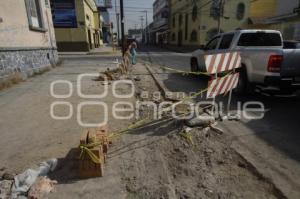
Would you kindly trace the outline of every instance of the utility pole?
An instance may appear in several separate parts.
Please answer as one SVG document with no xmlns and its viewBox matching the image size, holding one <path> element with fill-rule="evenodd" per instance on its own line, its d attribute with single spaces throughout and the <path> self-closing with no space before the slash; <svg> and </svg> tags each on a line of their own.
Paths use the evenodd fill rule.
<svg viewBox="0 0 300 199">
<path fill-rule="evenodd" d="M 146 15 L 146 26 L 145 30 L 146 34 L 146 45 L 149 41 L 149 37 L 148 28 L 148 11 L 146 10 L 140 12 L 144 12 Z"/>
<path fill-rule="evenodd" d="M 224 12 L 224 8 L 225 0 L 219 0 L 218 11 L 218 34 L 222 33 L 221 32 L 221 19 L 223 18 Z"/>
<path fill-rule="evenodd" d="M 119 45 L 120 37 L 120 30 L 118 29 L 120 29 L 119 25 L 120 25 L 119 17 L 119 13 L 117 9 L 117 0 L 115 0 L 115 8 L 116 16 L 117 30 L 117 42 Z"/>
<path fill-rule="evenodd" d="M 117 32 L 118 44 L 120 40 L 120 14 L 118 13 L 116 14 L 117 20 Z"/>
<path fill-rule="evenodd" d="M 143 37 L 144 33 L 144 28 L 143 23 L 144 19 L 143 16 L 140 17 L 141 23 L 142 37 L 142 41 L 143 39 L 144 35 Z"/>
<path fill-rule="evenodd" d="M 121 26 L 122 42 L 122 53 L 124 57 L 125 51 L 125 37 L 124 22 L 124 13 L 123 0 L 120 0 L 120 5 L 121 21 Z"/>
</svg>

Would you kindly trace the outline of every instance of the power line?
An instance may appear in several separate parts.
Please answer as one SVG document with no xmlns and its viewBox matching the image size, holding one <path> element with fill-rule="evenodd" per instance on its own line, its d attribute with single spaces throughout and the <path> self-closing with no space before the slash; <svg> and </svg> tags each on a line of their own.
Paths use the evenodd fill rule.
<svg viewBox="0 0 300 199">
<path fill-rule="evenodd" d="M 144 9 L 145 10 L 146 9 L 153 10 L 153 6 L 152 8 L 148 7 L 149 8 L 145 7 L 134 7 L 128 6 L 124 6 L 124 8 L 133 9 Z M 121 6 L 117 6 L 115 7 L 119 7 Z"/>
</svg>

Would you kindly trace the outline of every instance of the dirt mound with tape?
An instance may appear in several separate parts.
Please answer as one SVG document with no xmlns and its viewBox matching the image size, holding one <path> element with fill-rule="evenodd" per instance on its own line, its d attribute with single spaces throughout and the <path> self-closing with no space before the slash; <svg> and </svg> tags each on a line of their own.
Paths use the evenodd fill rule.
<svg viewBox="0 0 300 199">
<path fill-rule="evenodd" d="M 260 177 L 256 170 L 234 151 L 230 147 L 230 143 L 226 143 L 226 139 L 225 135 L 218 135 L 211 131 L 206 132 L 195 129 L 191 131 L 192 138 L 192 143 L 181 134 L 181 127 L 165 135 L 155 135 L 147 141 L 143 140 L 135 142 L 134 146 L 131 146 L 133 150 L 129 152 L 123 166 L 123 180 L 130 197 L 133 198 L 280 198 L 281 196 L 273 185 Z M 170 128 L 173 124 L 169 124 L 162 128 Z"/>
</svg>

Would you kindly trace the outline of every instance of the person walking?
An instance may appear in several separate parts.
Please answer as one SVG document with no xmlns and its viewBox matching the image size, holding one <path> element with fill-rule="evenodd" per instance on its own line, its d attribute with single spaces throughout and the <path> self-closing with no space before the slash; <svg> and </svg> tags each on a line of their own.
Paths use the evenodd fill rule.
<svg viewBox="0 0 300 199">
<path fill-rule="evenodd" d="M 130 49 L 131 59 L 131 64 L 134 65 L 137 63 L 136 58 L 137 54 L 136 50 L 137 46 L 136 42 L 132 42 L 132 44 L 130 46 L 129 51 Z"/>
</svg>

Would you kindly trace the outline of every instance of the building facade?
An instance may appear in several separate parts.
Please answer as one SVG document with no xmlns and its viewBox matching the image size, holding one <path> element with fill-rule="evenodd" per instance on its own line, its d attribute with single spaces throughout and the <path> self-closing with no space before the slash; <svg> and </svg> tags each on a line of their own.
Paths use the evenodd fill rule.
<svg viewBox="0 0 300 199">
<path fill-rule="evenodd" d="M 112 30 L 113 29 L 112 24 L 110 19 L 110 15 L 108 11 L 108 9 L 112 8 L 112 1 L 110 0 L 95 0 L 96 4 L 97 7 L 100 12 L 100 16 L 102 24 L 103 40 L 104 43 L 109 43 L 111 42 L 113 37 Z"/>
<path fill-rule="evenodd" d="M 0 1 L 0 81 L 5 81 L 17 73 L 21 74 L 22 78 L 38 73 L 45 69 L 50 67 L 58 62 L 57 50 L 50 5 L 48 0 L 11 0 L 7 1 Z"/>
<path fill-rule="evenodd" d="M 300 40 L 300 0 L 284 0 L 286 1 L 278 0 L 270 0 L 266 2 L 264 1 L 256 1 L 251 3 L 251 10 L 250 12 L 248 28 L 274 29 L 282 32 L 284 39 L 289 40 Z"/>
<path fill-rule="evenodd" d="M 100 16 L 96 5 L 94 0 L 50 0 L 51 4 L 53 18 L 56 38 L 57 40 L 57 46 L 59 51 L 89 51 L 102 45 L 102 25 Z"/>
<path fill-rule="evenodd" d="M 142 42 L 142 36 L 143 30 L 141 29 L 128 29 L 128 38 L 130 38 L 135 39 L 138 43 Z"/>
<path fill-rule="evenodd" d="M 108 8 L 99 8 L 99 9 L 101 13 L 102 30 L 103 34 L 103 42 L 106 43 L 110 43 L 112 38 L 112 24 L 110 19 L 110 15 L 107 9 Z"/>
<path fill-rule="evenodd" d="M 152 43 L 162 45 L 167 44 L 169 40 L 170 31 L 169 28 L 169 12 L 170 14 L 169 5 L 169 0 L 156 0 L 153 4 L 153 27 L 150 33 L 153 39 L 152 38 Z"/>
<path fill-rule="evenodd" d="M 184 1 L 182 0 L 170 0 L 170 18 L 169 22 L 170 30 L 170 38 L 169 43 L 173 45 L 183 46 L 189 46 L 193 47 L 205 44 L 207 42 L 215 35 L 218 33 L 218 15 L 216 11 L 216 4 L 218 4 L 218 0 L 209 1 L 203 0 Z M 250 0 L 226 0 L 224 6 L 223 12 L 223 16 L 220 21 L 221 32 L 225 32 L 234 30 L 242 27 L 247 24 L 249 11 Z"/>
</svg>

